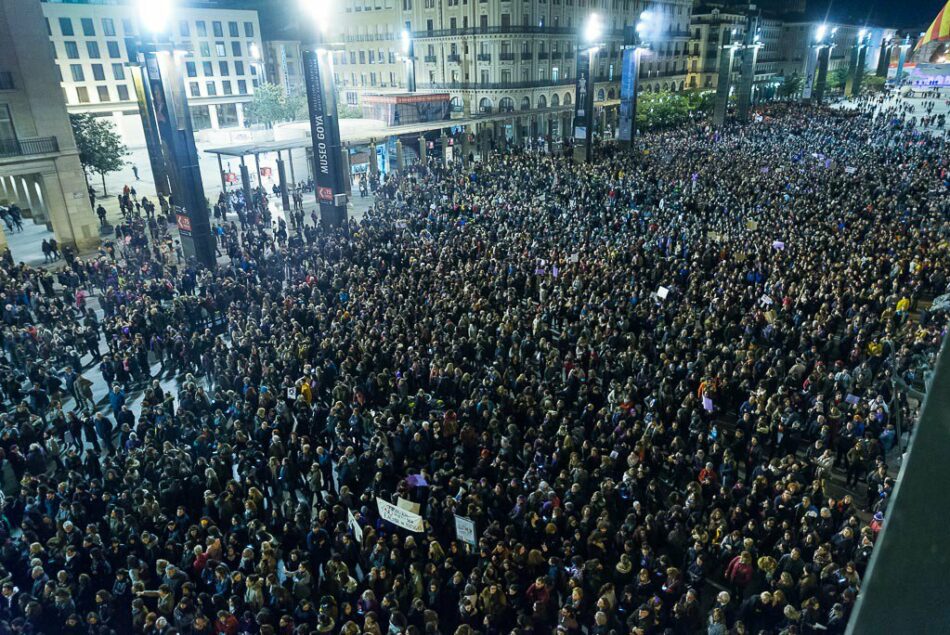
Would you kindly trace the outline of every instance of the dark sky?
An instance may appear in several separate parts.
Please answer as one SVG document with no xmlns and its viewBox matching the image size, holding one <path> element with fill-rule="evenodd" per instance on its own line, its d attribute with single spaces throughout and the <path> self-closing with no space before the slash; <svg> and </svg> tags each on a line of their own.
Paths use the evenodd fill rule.
<svg viewBox="0 0 950 635">
<path fill-rule="evenodd" d="M 840 19 L 851 17 L 849 21 L 862 22 L 866 19 L 871 23 L 881 26 L 891 26 L 926 29 L 943 6 L 947 0 L 811 0 L 808 4 L 811 15 L 821 15 L 830 8 L 831 15 Z"/>
</svg>

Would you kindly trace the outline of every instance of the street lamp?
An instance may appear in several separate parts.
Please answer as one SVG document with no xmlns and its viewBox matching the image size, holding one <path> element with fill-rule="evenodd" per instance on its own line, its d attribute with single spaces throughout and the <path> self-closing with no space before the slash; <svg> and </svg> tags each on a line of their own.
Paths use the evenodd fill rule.
<svg viewBox="0 0 950 635">
<path fill-rule="evenodd" d="M 313 149 L 313 171 L 322 224 L 326 227 L 340 227 L 346 225 L 347 213 L 346 180 L 350 175 L 344 174 L 336 95 L 331 54 L 324 46 L 331 3 L 325 0 L 299 0 L 300 9 L 315 26 L 314 42 L 303 47 L 303 67 L 308 99 L 308 111 Z"/>
<path fill-rule="evenodd" d="M 416 80 L 414 58 L 414 43 L 408 30 L 404 29 L 401 33 L 402 48 L 405 67 L 407 92 L 413 93 L 416 92 Z"/>
<path fill-rule="evenodd" d="M 210 228 L 210 219 L 199 167 L 190 112 L 179 61 L 166 34 L 173 11 L 173 0 L 138 0 L 137 4 L 141 30 L 151 35 L 147 40 L 131 41 L 130 52 L 136 52 L 132 63 L 140 66 L 140 71 L 133 74 L 151 163 L 156 177 L 156 190 L 161 191 L 163 175 L 167 173 L 174 199 L 174 208 L 184 254 L 206 267 L 213 268 L 216 262 Z"/>
<path fill-rule="evenodd" d="M 822 102 L 826 85 L 828 68 L 831 50 L 834 45 L 835 36 L 838 30 L 836 26 L 830 30 L 827 25 L 823 23 L 816 27 L 814 41 L 809 48 L 814 50 L 815 54 L 809 53 L 806 63 L 805 81 L 803 96 L 806 101 L 813 99 L 817 104 Z"/>
<path fill-rule="evenodd" d="M 592 161 L 593 114 L 594 70 L 594 56 L 599 47 L 599 43 L 602 33 L 602 27 L 599 16 L 593 12 L 588 18 L 583 29 L 582 36 L 584 47 L 578 47 L 577 56 L 577 77 L 575 91 L 575 108 L 574 125 L 575 157 L 579 158 L 580 150 L 577 142 L 583 142 L 583 158 L 588 163 Z"/>
</svg>

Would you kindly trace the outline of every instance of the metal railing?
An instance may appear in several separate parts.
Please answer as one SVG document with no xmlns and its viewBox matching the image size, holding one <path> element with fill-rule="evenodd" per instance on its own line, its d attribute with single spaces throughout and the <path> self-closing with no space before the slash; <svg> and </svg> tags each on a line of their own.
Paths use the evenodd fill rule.
<svg viewBox="0 0 950 635">
<path fill-rule="evenodd" d="M 456 53 L 454 54 L 449 53 L 447 57 L 448 62 L 453 63 L 460 63 L 461 59 L 461 55 Z"/>
<path fill-rule="evenodd" d="M 538 53 L 537 57 L 539 61 L 546 60 L 550 59 L 549 58 L 549 53 L 545 51 L 543 51 Z"/>
<path fill-rule="evenodd" d="M 477 61 L 486 62 L 490 62 L 491 60 L 491 54 L 487 53 L 479 53 L 475 56 Z"/>
<path fill-rule="evenodd" d="M 514 61 L 515 56 L 514 53 L 508 52 L 503 52 L 499 54 L 499 60 L 502 61 Z"/>
<path fill-rule="evenodd" d="M 579 36 L 577 29 L 568 27 L 556 27 L 525 25 L 509 25 L 507 26 L 480 26 L 461 28 L 440 29 L 413 31 L 411 36 L 415 39 L 426 38 L 497 34 L 529 34 Z M 605 37 L 616 38 L 622 38 L 624 34 L 621 29 L 604 31 Z M 664 33 L 661 38 L 680 36 L 684 33 L 688 36 L 688 32 L 681 32 Z"/>
<path fill-rule="evenodd" d="M 427 63 L 435 63 L 437 59 L 435 55 L 425 55 L 423 60 Z"/>
<path fill-rule="evenodd" d="M 575 84 L 573 79 L 559 79 L 555 81 L 551 80 L 545 80 L 514 82 L 435 82 L 426 84 L 426 87 L 441 90 L 467 90 L 490 89 L 516 89 L 545 88 L 571 85 Z"/>
<path fill-rule="evenodd" d="M 58 141 L 56 137 L 35 137 L 37 138 L 18 139 L 0 140 L 0 157 L 4 158 L 8 157 L 55 153 L 59 151 Z"/>
<path fill-rule="evenodd" d="M 533 53 L 529 52 L 522 52 L 521 56 L 521 60 L 524 61 L 531 61 L 533 58 Z"/>
</svg>

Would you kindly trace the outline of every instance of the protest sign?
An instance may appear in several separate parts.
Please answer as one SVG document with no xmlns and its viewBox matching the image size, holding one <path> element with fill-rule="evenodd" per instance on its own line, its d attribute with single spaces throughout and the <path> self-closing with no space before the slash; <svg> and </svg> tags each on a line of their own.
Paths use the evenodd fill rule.
<svg viewBox="0 0 950 635">
<path fill-rule="evenodd" d="M 669 293 L 669 289 L 663 286 L 660 286 L 657 291 L 656 294 L 660 299 L 665 299 L 668 297 Z"/>
<path fill-rule="evenodd" d="M 377 497 L 377 503 L 379 514 L 382 519 L 407 530 L 420 533 L 424 531 L 422 517 L 410 511 L 401 508 Z"/>
<path fill-rule="evenodd" d="M 354 515 L 353 516 L 352 510 L 348 510 L 348 525 L 352 530 L 358 544 L 362 545 L 363 535 L 362 527 L 358 523 Z"/>
<path fill-rule="evenodd" d="M 472 519 L 456 514 L 455 519 L 456 534 L 458 539 L 473 546 L 477 546 L 476 530 L 474 521 Z"/>
<path fill-rule="evenodd" d="M 408 500 L 401 497 L 397 497 L 397 506 L 402 509 L 409 511 L 415 514 L 419 514 L 421 508 L 419 504 Z"/>
</svg>

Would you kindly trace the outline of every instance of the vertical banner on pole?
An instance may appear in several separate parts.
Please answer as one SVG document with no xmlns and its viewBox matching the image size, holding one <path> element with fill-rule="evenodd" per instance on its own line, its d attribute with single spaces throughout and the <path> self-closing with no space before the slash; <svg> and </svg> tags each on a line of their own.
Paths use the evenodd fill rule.
<svg viewBox="0 0 950 635">
<path fill-rule="evenodd" d="M 817 49 L 813 47 L 808 49 L 806 61 L 805 72 L 802 96 L 805 101 L 810 100 L 812 97 L 818 53 Z"/>
<path fill-rule="evenodd" d="M 158 131 L 156 125 L 153 105 L 149 83 L 145 80 L 144 56 L 138 62 L 143 65 L 132 69 L 133 86 L 135 91 L 141 117 L 150 165 L 157 193 L 166 196 L 170 194 L 167 172 Z"/>
<path fill-rule="evenodd" d="M 286 180 L 286 173 L 284 161 L 278 157 L 277 162 L 277 166 L 280 191 L 281 191 L 282 209 L 285 211 L 290 211 L 289 190 Z"/>
<path fill-rule="evenodd" d="M 826 87 L 831 48 L 829 45 L 824 45 L 819 48 L 818 53 L 817 68 L 814 93 L 813 95 L 815 103 L 822 104 Z"/>
<path fill-rule="evenodd" d="M 321 68 L 321 51 L 305 50 L 303 56 L 313 150 L 313 159 L 317 199 L 320 205 L 322 222 L 332 226 L 338 226 L 344 222 L 337 203 L 337 195 L 345 193 L 340 164 L 341 160 L 338 123 L 332 113 L 333 105 L 328 103 L 323 68 Z"/>
<path fill-rule="evenodd" d="M 714 105 L 713 125 L 716 127 L 722 127 L 725 123 L 729 98 L 731 90 L 731 81 L 733 61 L 735 48 L 731 43 L 720 50 L 720 61 L 717 79 L 717 87 Z"/>
<path fill-rule="evenodd" d="M 588 78 L 590 71 L 590 56 L 579 50 L 577 54 L 575 97 L 574 130 L 574 143 L 585 141 L 590 133 L 590 119 L 591 115 L 589 111 L 588 102 L 589 83 Z"/>
<path fill-rule="evenodd" d="M 618 129 L 618 137 L 619 141 L 628 143 L 633 141 L 635 137 L 638 63 L 639 49 L 632 47 L 628 47 L 623 50 L 621 67 L 620 98 Z"/>
</svg>

